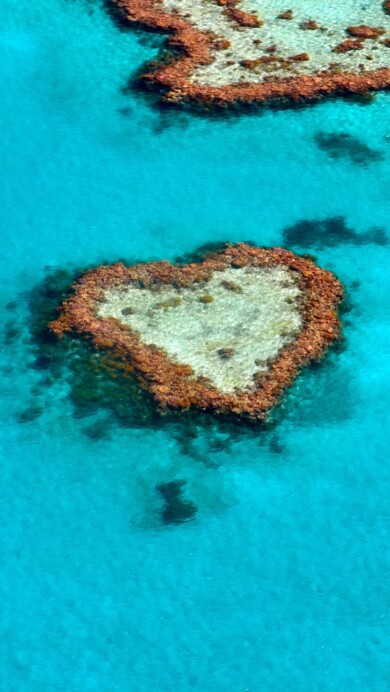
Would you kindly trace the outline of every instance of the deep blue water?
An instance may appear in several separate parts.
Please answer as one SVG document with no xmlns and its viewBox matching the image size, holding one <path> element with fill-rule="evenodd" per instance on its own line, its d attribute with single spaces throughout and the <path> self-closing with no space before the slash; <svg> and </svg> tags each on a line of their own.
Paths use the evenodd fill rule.
<svg viewBox="0 0 390 692">
<path fill-rule="evenodd" d="M 390 241 L 390 94 L 380 94 L 370 106 L 336 100 L 301 110 L 263 111 L 255 115 L 212 120 L 178 113 L 161 114 L 142 98 L 123 89 L 131 72 L 155 53 L 150 36 L 119 31 L 97 2 L 3 0 L 0 11 L 2 242 L 0 248 L 3 320 L 17 324 L 21 336 L 2 339 L 0 364 L 2 380 L 1 423 L 2 479 L 1 596 L 2 656 L 0 666 L 0 688 L 6 692 L 76 691 L 250 692 L 381 691 L 388 690 L 390 645 L 389 618 L 389 513 L 390 300 L 389 245 L 358 241 L 373 227 L 383 228 Z M 216 431 L 200 427 L 193 454 L 168 427 L 113 427 L 108 439 L 93 440 L 84 433 L 88 421 L 75 417 L 64 378 L 34 394 L 43 374 L 33 368 L 27 329 L 29 293 L 47 272 L 124 258 L 175 258 L 210 240 L 251 240 L 264 245 L 283 244 L 283 229 L 303 220 L 323 220 L 344 216 L 347 227 L 356 232 L 355 240 L 316 247 L 305 241 L 298 250 L 312 252 L 345 283 L 352 309 L 345 316 L 345 349 L 297 381 L 271 434 L 237 434 L 230 445 L 215 444 Z M 199 508 L 195 520 L 178 526 L 162 526 L 156 484 L 185 478 L 187 496 Z M 315 136 L 320 131 L 352 134 L 382 156 L 359 164 L 346 155 L 335 159 L 316 145 Z M 19 415 L 38 398 L 43 414 L 26 423 Z M 9 301 L 18 301 L 16 310 L 5 309 Z"/>
</svg>

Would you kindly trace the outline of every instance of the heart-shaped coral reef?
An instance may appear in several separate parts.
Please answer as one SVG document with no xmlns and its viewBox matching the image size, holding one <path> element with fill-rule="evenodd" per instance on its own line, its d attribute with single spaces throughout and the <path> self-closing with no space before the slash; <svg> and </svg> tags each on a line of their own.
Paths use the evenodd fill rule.
<svg viewBox="0 0 390 692">
<path fill-rule="evenodd" d="M 238 244 L 227 246 L 223 251 L 210 254 L 198 263 L 175 265 L 165 261 L 126 266 L 121 263 L 100 267 L 84 274 L 74 287 L 74 294 L 62 305 L 60 317 L 50 325 L 56 335 L 71 331 L 88 337 L 97 349 L 111 351 L 115 357 L 112 362 L 125 373 L 136 374 L 141 385 L 149 390 L 162 410 L 194 407 L 219 413 L 263 419 L 304 365 L 322 357 L 330 343 L 340 335 L 337 307 L 343 293 L 341 284 L 331 273 L 316 266 L 312 261 L 280 248 L 267 249 Z"/>
</svg>

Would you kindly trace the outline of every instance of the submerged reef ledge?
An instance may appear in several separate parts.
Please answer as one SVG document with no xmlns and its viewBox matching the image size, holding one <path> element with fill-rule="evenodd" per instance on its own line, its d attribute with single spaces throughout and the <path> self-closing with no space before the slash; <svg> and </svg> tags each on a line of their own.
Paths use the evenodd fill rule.
<svg viewBox="0 0 390 692">
<path fill-rule="evenodd" d="M 204 411 L 256 420 L 265 419 L 268 411 L 277 404 L 282 394 L 305 365 L 322 357 L 331 343 L 341 335 L 337 307 L 343 296 L 342 285 L 333 274 L 315 265 L 311 260 L 281 248 L 264 249 L 238 243 L 207 255 L 200 262 L 183 265 L 160 261 L 127 266 L 121 263 L 101 266 L 87 272 L 75 283 L 72 294 L 59 308 L 59 317 L 48 326 L 59 338 L 67 332 L 87 338 L 98 351 L 108 351 L 112 356 L 113 371 L 118 367 L 122 374 L 137 378 L 141 386 L 151 394 L 160 410 L 197 408 Z"/>
<path fill-rule="evenodd" d="M 178 104 L 188 103 L 222 107 L 234 103 L 262 103 L 275 100 L 304 101 L 334 94 L 363 93 L 390 87 L 390 3 L 376 0 L 364 5 L 359 1 L 344 3 L 322 3 L 316 12 L 312 3 L 294 0 L 288 10 L 280 0 L 266 0 L 255 2 L 251 0 L 109 0 L 109 6 L 122 23 L 169 34 L 165 47 L 159 59 L 149 63 L 138 81 L 144 86 L 162 91 L 163 101 Z"/>
</svg>

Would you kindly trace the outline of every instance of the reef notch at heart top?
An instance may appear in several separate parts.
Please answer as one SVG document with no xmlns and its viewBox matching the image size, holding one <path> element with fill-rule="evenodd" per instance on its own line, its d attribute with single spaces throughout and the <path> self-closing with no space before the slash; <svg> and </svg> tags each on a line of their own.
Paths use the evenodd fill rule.
<svg viewBox="0 0 390 692">
<path fill-rule="evenodd" d="M 306 12 L 300 2 L 294 10 L 294 2 L 287 8 L 277 0 L 152 0 L 108 0 L 108 4 L 123 24 L 169 34 L 159 58 L 148 63 L 137 83 L 161 91 L 163 100 L 172 104 L 191 104 L 204 107 L 222 107 L 233 104 L 306 101 L 336 94 L 366 94 L 375 90 L 388 88 L 390 84 L 390 3 L 374 0 L 367 7 L 356 1 L 356 6 L 326 3 L 316 13 L 309 5 Z"/>
<path fill-rule="evenodd" d="M 73 293 L 59 308 L 59 317 L 50 324 L 51 331 L 58 336 L 69 333 L 87 338 L 97 350 L 112 354 L 113 369 L 119 368 L 123 375 L 136 376 L 140 386 L 151 394 L 160 411 L 196 408 L 204 411 L 263 421 L 304 366 L 314 360 L 320 360 L 333 342 L 341 336 L 337 307 L 343 296 L 342 285 L 333 274 L 319 267 L 311 260 L 281 248 L 260 248 L 238 243 L 207 255 L 200 262 L 183 265 L 162 261 L 126 266 L 121 263 L 100 266 L 83 274 L 73 287 Z"/>
</svg>

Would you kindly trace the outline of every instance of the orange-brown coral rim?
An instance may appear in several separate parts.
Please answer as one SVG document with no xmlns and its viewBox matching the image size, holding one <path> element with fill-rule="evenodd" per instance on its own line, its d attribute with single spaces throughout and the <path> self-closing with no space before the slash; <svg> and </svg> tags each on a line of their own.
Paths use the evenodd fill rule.
<svg viewBox="0 0 390 692">
<path fill-rule="evenodd" d="M 212 63 L 211 49 L 215 37 L 192 26 L 182 17 L 164 12 L 158 0 L 111 0 L 123 20 L 130 25 L 136 25 L 150 29 L 165 32 L 173 36 L 167 41 L 169 46 L 179 51 L 181 57 L 163 62 L 155 61 L 151 63 L 152 69 L 140 78 L 141 83 L 164 91 L 163 100 L 173 103 L 193 102 L 205 106 L 227 106 L 233 103 L 262 103 L 275 100 L 305 101 L 336 94 L 358 94 L 390 87 L 390 68 L 382 68 L 357 74 L 349 73 L 339 73 L 327 70 L 319 74 L 287 78 L 269 77 L 263 83 L 244 83 L 219 86 L 196 85 L 189 80 L 191 71 L 197 66 Z M 238 0 L 216 1 L 227 6 L 227 12 L 233 13 L 235 21 L 240 21 L 240 11 L 234 11 Z M 242 22 L 246 27 L 250 18 L 253 26 L 260 19 L 243 12 Z M 390 13 L 390 1 L 383 4 L 385 12 Z"/>
<path fill-rule="evenodd" d="M 279 400 L 283 392 L 292 382 L 303 366 L 322 357 L 330 344 L 340 336 L 340 325 L 337 313 L 338 302 L 343 298 L 343 287 L 333 274 L 316 266 L 311 260 L 296 255 L 282 248 L 264 249 L 240 244 L 227 246 L 222 252 L 206 256 L 202 262 L 183 266 L 173 265 L 166 261 L 154 262 L 127 267 L 121 263 L 99 267 L 86 273 L 75 285 L 73 295 L 61 305 L 59 318 L 50 325 L 51 330 L 60 337 L 66 332 L 78 333 L 90 339 L 96 349 L 110 351 L 115 354 L 117 364 L 124 373 L 131 372 L 137 375 L 142 386 L 148 389 L 163 411 L 169 408 L 180 409 L 196 408 L 222 414 L 228 414 L 255 419 L 264 419 L 267 413 Z M 209 278 L 215 270 L 222 270 L 227 267 L 259 266 L 263 267 L 280 265 L 295 272 L 303 293 L 302 310 L 303 328 L 294 341 L 282 349 L 278 355 L 269 365 L 269 370 L 254 380 L 254 390 L 223 394 L 205 380 L 192 378 L 192 370 L 188 365 L 175 363 L 164 352 L 153 345 L 145 345 L 135 332 L 115 318 L 98 318 L 96 306 L 103 297 L 103 291 L 111 287 L 132 284 L 147 287 L 160 283 L 186 287 Z"/>
</svg>

